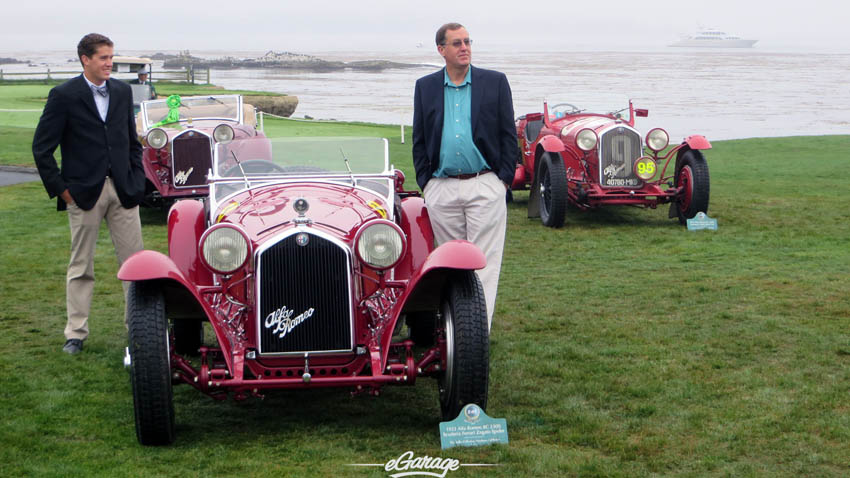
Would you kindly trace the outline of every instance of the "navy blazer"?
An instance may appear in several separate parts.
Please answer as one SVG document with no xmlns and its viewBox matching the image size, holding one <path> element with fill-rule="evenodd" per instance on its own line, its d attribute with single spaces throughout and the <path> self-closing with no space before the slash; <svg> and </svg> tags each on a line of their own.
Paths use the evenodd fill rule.
<svg viewBox="0 0 850 478">
<path fill-rule="evenodd" d="M 139 204 L 145 192 L 145 176 L 141 160 L 142 148 L 137 135 L 133 112 L 131 87 L 121 80 L 108 79 L 109 105 L 105 123 L 100 117 L 90 87 L 81 75 L 51 89 L 48 98 L 34 135 L 32 147 L 35 162 L 46 190 L 50 197 L 58 197 L 57 210 L 64 210 L 66 205 L 59 195 L 67 188 L 79 207 L 87 211 L 94 206 L 102 190 L 107 172 L 112 176 L 118 197 L 123 207 L 132 208 Z M 57 165 L 54 153 L 58 145 L 61 153 L 61 170 Z"/>
<path fill-rule="evenodd" d="M 519 152 L 515 127 L 511 92 L 506 76 L 500 72 L 470 66 L 472 94 L 471 101 L 471 117 L 473 141 L 487 162 L 505 184 L 511 186 L 515 173 L 515 167 Z M 438 168 L 444 115 L 444 82 L 445 68 L 418 79 L 415 86 L 412 153 L 417 183 L 422 190 Z"/>
</svg>

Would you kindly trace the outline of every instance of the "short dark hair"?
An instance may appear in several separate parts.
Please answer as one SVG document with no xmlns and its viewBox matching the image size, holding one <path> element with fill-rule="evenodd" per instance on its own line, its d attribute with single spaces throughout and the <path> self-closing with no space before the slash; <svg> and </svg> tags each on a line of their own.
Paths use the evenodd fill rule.
<svg viewBox="0 0 850 478">
<path fill-rule="evenodd" d="M 446 23 L 439 28 L 436 34 L 436 45 L 439 46 L 445 44 L 446 35 L 447 30 L 457 30 L 465 27 L 459 23 Z"/>
<path fill-rule="evenodd" d="M 80 58 L 84 55 L 91 58 L 96 52 L 100 46 L 105 45 L 111 47 L 115 44 L 106 36 L 96 33 L 91 33 L 84 36 L 77 45 L 78 58 Z"/>
</svg>

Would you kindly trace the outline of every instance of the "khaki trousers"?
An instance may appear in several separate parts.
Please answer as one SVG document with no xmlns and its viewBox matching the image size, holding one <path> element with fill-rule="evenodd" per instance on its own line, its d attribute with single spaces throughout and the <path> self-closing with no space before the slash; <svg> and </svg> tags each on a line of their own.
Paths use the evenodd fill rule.
<svg viewBox="0 0 850 478">
<path fill-rule="evenodd" d="M 437 245 L 456 239 L 468 240 L 478 246 L 486 256 L 487 266 L 483 269 L 476 271 L 483 286 L 487 308 L 488 326 L 492 325 L 504 245 L 507 217 L 505 186 L 495 173 L 486 173 L 471 179 L 441 178 L 431 178 L 423 191 Z"/>
<path fill-rule="evenodd" d="M 102 192 L 95 205 L 91 210 L 84 210 L 74 205 L 68 205 L 68 211 L 71 239 L 71 254 L 66 277 L 66 292 L 67 322 L 64 332 L 66 339 L 86 339 L 89 333 L 88 321 L 94 286 L 94 260 L 95 248 L 101 223 L 105 219 L 107 223 L 118 261 L 120 266 L 129 256 L 143 248 L 141 229 L 138 207 L 127 209 L 122 206 L 118 198 L 111 178 L 107 177 Z M 125 301 L 129 284 L 123 282 Z"/>
</svg>

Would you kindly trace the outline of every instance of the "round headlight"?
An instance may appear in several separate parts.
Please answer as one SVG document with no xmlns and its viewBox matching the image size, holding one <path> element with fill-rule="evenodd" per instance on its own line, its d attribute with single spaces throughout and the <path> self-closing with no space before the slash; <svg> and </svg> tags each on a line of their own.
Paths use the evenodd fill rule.
<svg viewBox="0 0 850 478">
<path fill-rule="evenodd" d="M 394 266 L 401 258 L 405 249 L 405 242 L 402 231 L 395 224 L 388 221 L 378 220 L 371 222 L 359 231 L 355 240 L 357 254 L 361 261 L 365 263 L 370 267 L 377 269 L 387 269 Z"/>
<path fill-rule="evenodd" d="M 596 147 L 598 140 L 598 136 L 593 130 L 589 129 L 582 129 L 576 136 L 576 146 L 583 151 L 587 152 L 592 150 Z"/>
<path fill-rule="evenodd" d="M 648 157 L 641 157 L 635 162 L 634 167 L 634 173 L 642 180 L 647 181 L 652 179 L 655 175 L 657 171 L 657 167 L 655 162 L 652 158 Z"/>
<path fill-rule="evenodd" d="M 168 139 L 167 133 L 163 129 L 159 128 L 155 128 L 148 132 L 146 139 L 149 146 L 155 149 L 161 149 L 167 145 Z"/>
<path fill-rule="evenodd" d="M 203 261 L 213 271 L 224 274 L 232 273 L 244 265 L 249 254 L 249 242 L 243 233 L 238 229 L 229 225 L 222 224 L 211 227 L 201 239 L 201 250 Z"/>
<path fill-rule="evenodd" d="M 646 137 L 646 145 L 652 150 L 656 152 L 660 151 L 667 147 L 669 143 L 669 137 L 667 133 L 663 129 L 659 128 L 654 129 L 650 130 Z"/>
<path fill-rule="evenodd" d="M 225 124 L 221 124 L 216 126 L 213 132 L 213 137 L 215 141 L 219 143 L 226 144 L 232 141 L 234 136 L 234 132 L 233 128 L 229 125 Z"/>
</svg>

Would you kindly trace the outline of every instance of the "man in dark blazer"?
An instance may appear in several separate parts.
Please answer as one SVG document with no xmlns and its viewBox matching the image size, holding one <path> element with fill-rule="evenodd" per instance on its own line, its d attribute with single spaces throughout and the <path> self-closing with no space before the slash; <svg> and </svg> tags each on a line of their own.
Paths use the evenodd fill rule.
<svg viewBox="0 0 850 478">
<path fill-rule="evenodd" d="M 474 243 L 485 253 L 488 266 L 477 272 L 484 288 L 488 314 L 488 324 L 492 324 L 506 228 L 506 193 L 513 180 L 518 153 L 511 92 L 506 76 L 499 72 L 471 66 L 471 42 L 467 30 L 457 22 L 441 26 L 436 35 L 437 50 L 445 60 L 445 68 L 417 80 L 415 88 L 413 131 L 413 160 L 418 184 L 423 191 L 437 245 L 453 239 L 463 239 Z"/>
<path fill-rule="evenodd" d="M 124 82 L 110 78 L 114 53 L 113 42 L 105 36 L 92 33 L 82 38 L 78 45 L 78 56 L 83 66 L 83 74 L 53 88 L 50 92 L 33 139 L 33 153 L 35 162 L 48 195 L 57 198 L 57 210 L 68 210 L 71 235 L 71 255 L 66 278 L 66 303 L 68 315 L 63 350 L 71 354 L 79 353 L 88 334 L 88 319 L 94 285 L 94 252 L 101 221 L 106 220 L 119 263 L 143 248 L 138 206 L 145 189 L 145 177 L 141 159 L 142 148 L 136 133 L 130 87 Z M 61 152 L 61 170 L 53 154 L 58 145 Z"/>
</svg>

